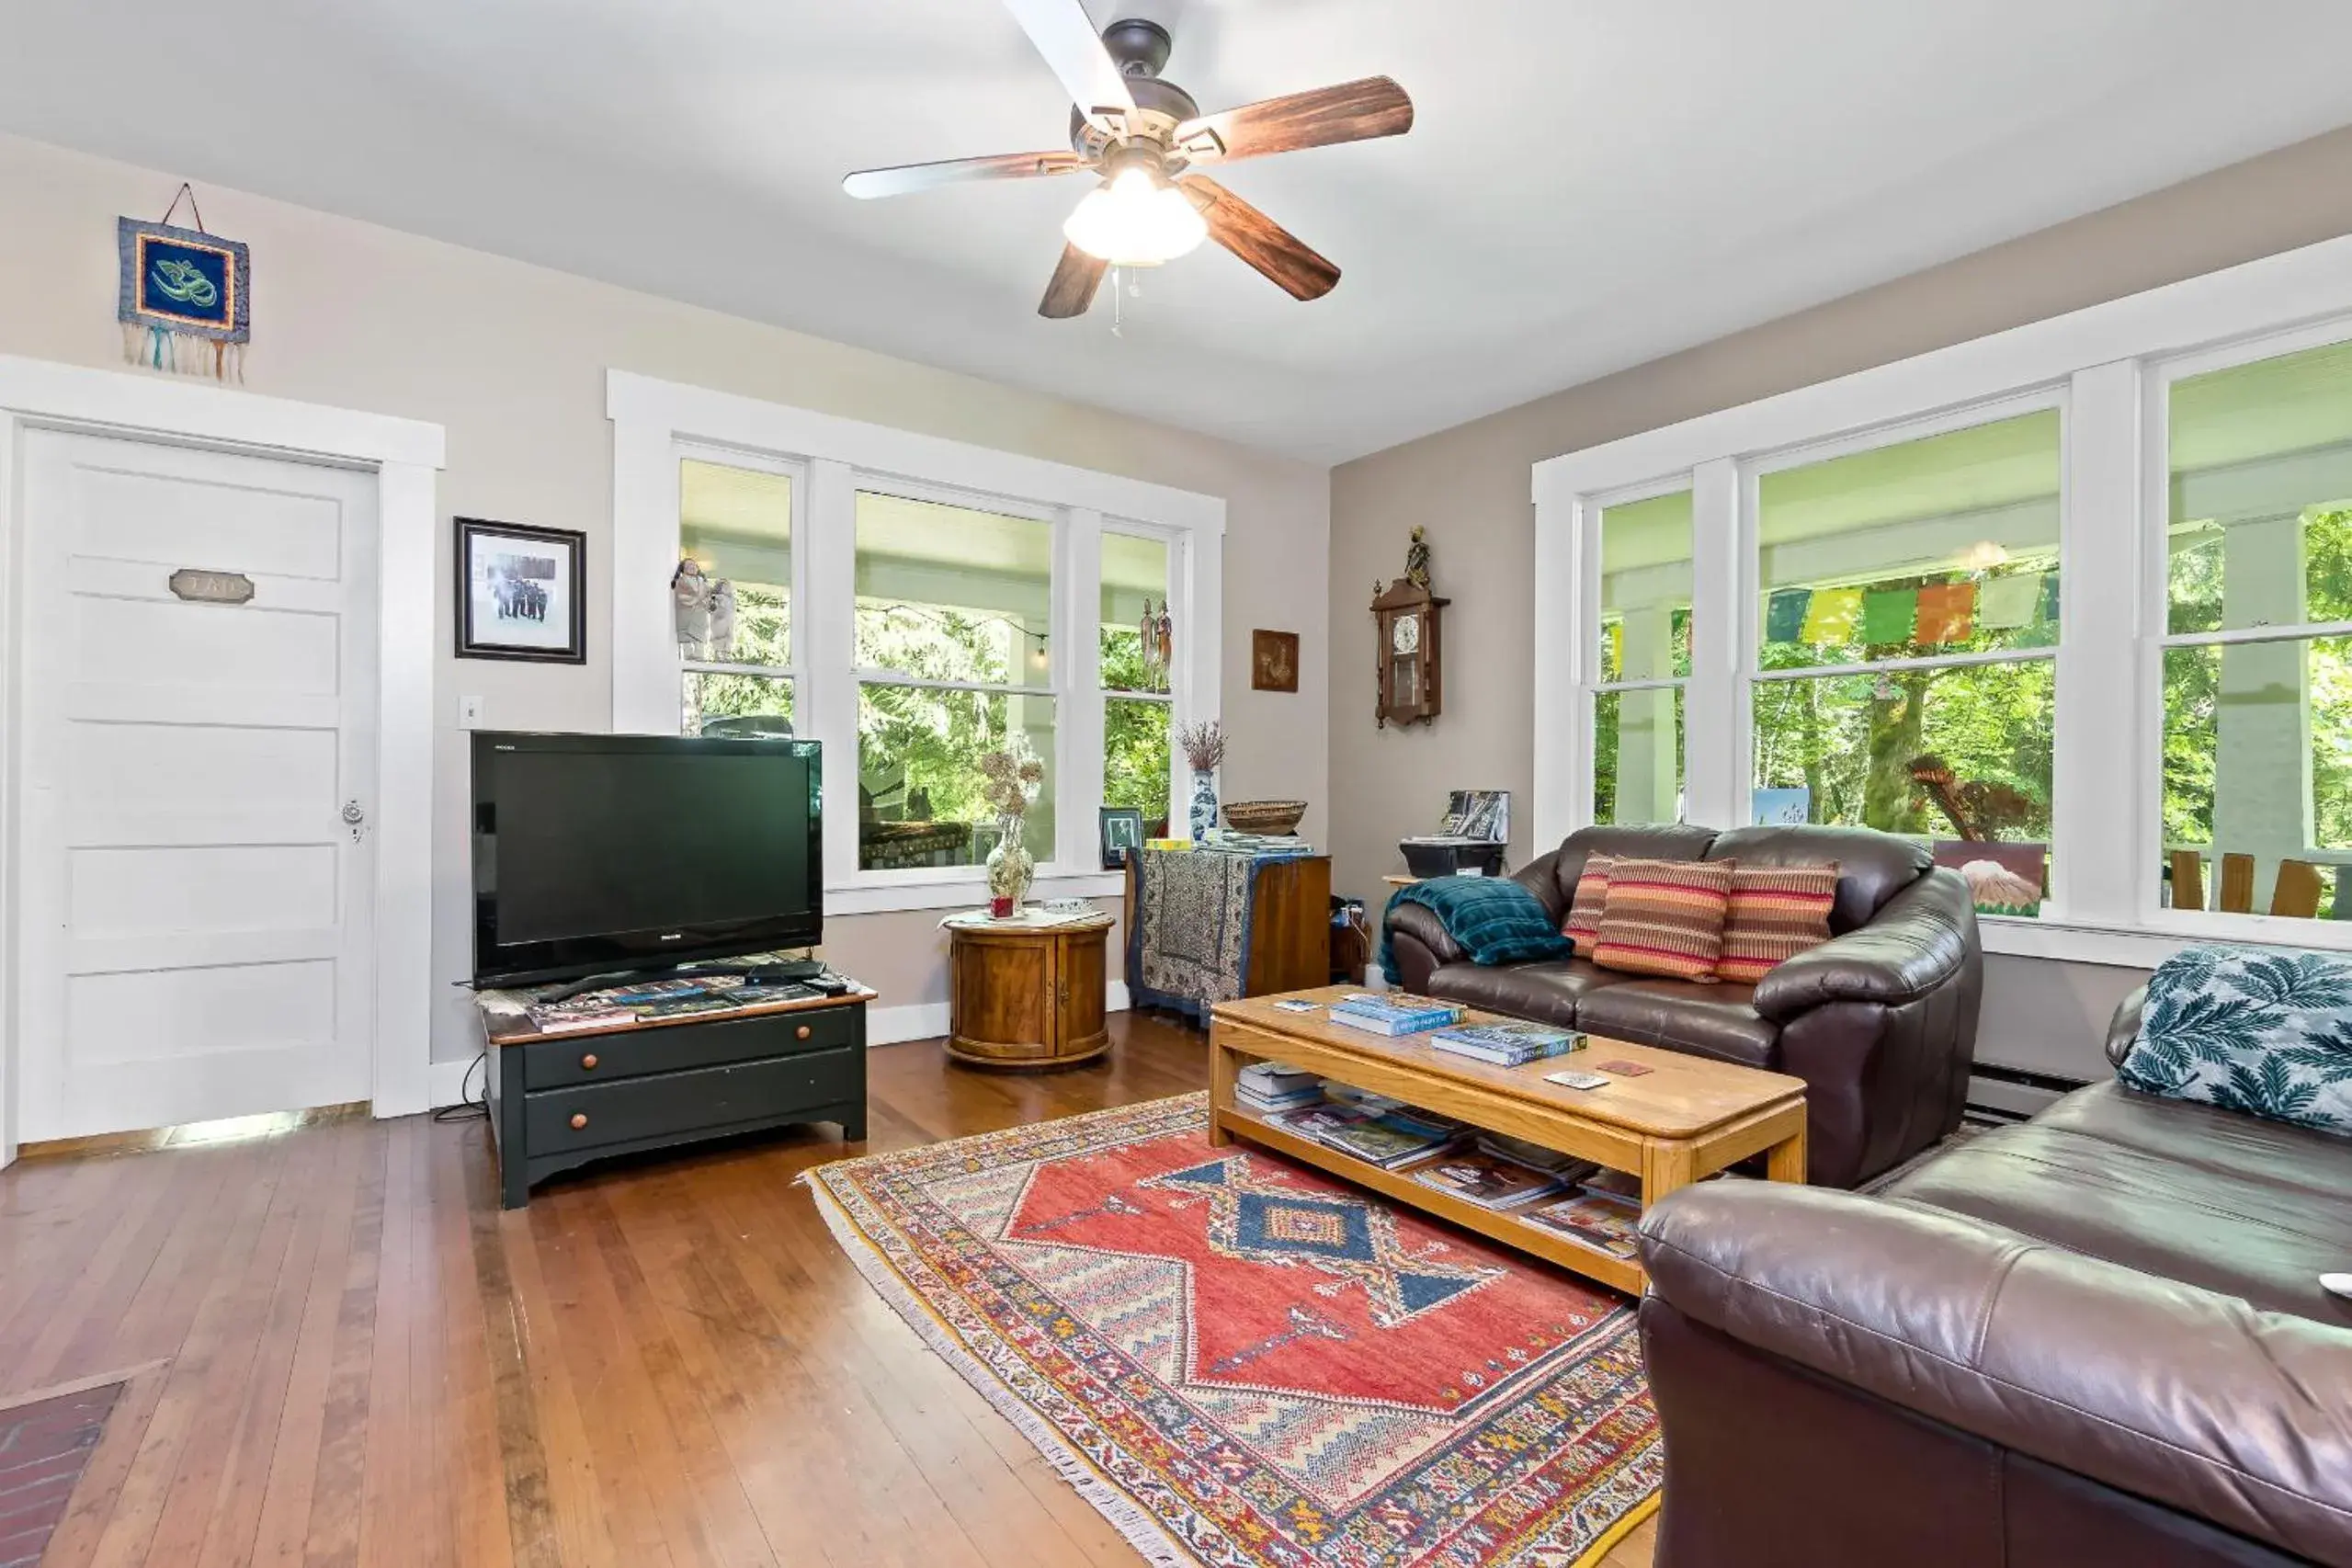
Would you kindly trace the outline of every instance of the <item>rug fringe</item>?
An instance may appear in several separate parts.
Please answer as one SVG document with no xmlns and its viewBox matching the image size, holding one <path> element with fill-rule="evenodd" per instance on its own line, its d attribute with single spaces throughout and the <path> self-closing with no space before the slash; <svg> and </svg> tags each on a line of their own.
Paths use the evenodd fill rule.
<svg viewBox="0 0 2352 1568">
<path fill-rule="evenodd" d="M 1202 1560 L 1176 1541 L 1155 1518 L 1097 1471 L 1047 1422 L 1003 1384 L 933 1315 L 817 1177 L 823 1168 L 804 1172 L 797 1180 L 810 1190 L 814 1205 L 846 1256 L 868 1283 L 930 1348 L 1029 1441 L 1061 1476 L 1155 1568 L 1207 1568 Z"/>
</svg>

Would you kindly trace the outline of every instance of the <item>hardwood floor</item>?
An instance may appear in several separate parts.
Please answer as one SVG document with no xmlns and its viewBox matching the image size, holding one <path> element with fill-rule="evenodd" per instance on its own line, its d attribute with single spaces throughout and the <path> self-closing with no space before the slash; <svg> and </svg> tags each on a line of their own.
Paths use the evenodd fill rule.
<svg viewBox="0 0 2352 1568">
<path fill-rule="evenodd" d="M 1141 1557 L 859 1279 L 792 1178 L 844 1151 L 830 1132 L 799 1131 L 600 1170 L 540 1189 L 527 1211 L 501 1212 L 483 1124 L 333 1120 L 243 1142 L 23 1162 L 0 1175 L 0 1406 L 111 1377 L 129 1384 L 42 1568 L 228 1568 L 232 1564 L 853 1568 L 1131 1568 Z M 1062 1074 L 1014 1076 L 946 1068 L 935 1043 L 880 1047 L 871 1055 L 870 1150 L 902 1147 L 1204 1086 L 1203 1037 L 1149 1018 L 1119 1014 L 1107 1060 Z M 1653 1526 L 1645 1526 L 1608 1559 L 1609 1568 L 1648 1568 Z"/>
</svg>

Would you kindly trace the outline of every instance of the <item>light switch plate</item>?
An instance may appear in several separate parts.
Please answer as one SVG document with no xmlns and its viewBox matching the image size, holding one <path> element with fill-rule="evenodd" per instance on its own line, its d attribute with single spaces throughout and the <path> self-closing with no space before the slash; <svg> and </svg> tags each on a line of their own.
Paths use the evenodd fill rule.
<svg viewBox="0 0 2352 1568">
<path fill-rule="evenodd" d="M 460 728 L 470 730 L 483 727 L 485 702 L 482 696 L 460 696 L 459 702 L 458 724 Z"/>
</svg>

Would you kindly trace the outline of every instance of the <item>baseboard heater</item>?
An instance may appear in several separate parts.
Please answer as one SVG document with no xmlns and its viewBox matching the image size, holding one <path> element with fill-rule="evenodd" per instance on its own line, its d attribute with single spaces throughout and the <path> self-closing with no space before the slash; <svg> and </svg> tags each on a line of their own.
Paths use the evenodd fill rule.
<svg viewBox="0 0 2352 1568">
<path fill-rule="evenodd" d="M 2005 1120 L 2023 1120 L 2032 1117 L 2062 1096 L 2085 1085 L 2082 1081 L 2029 1070 L 1979 1062 L 1971 1066 L 1966 1103 L 1970 1110 L 1986 1117 Z"/>
</svg>

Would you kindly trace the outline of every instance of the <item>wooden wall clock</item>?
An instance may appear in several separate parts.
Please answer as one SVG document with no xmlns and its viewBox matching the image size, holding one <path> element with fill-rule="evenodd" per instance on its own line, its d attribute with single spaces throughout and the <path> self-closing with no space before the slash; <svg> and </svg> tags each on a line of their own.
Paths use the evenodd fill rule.
<svg viewBox="0 0 2352 1568">
<path fill-rule="evenodd" d="M 1450 600 L 1434 595 L 1426 582 L 1416 583 L 1408 577 L 1397 579 L 1374 597 L 1370 608 L 1376 622 L 1377 694 L 1376 718 L 1381 728 L 1392 722 L 1404 725 L 1436 719 L 1442 708 L 1442 657 L 1441 612 Z"/>
</svg>

